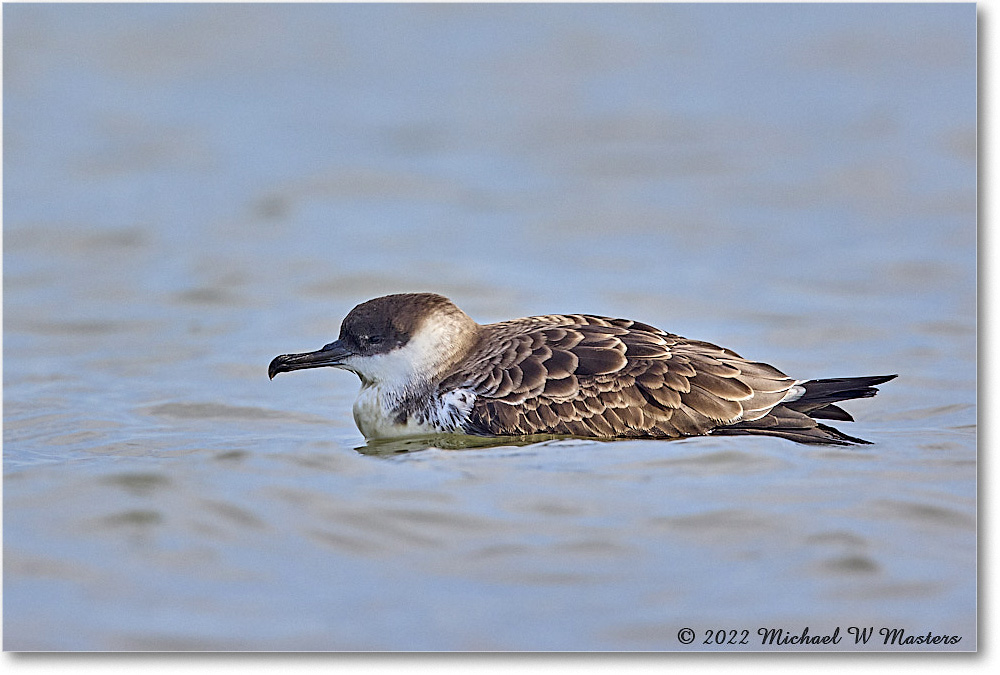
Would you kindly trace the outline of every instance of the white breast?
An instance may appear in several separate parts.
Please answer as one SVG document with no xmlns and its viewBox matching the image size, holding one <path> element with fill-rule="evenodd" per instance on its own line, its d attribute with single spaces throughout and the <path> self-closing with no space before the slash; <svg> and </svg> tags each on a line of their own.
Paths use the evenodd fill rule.
<svg viewBox="0 0 1000 675">
<path fill-rule="evenodd" d="M 402 424 L 398 422 L 400 410 L 394 398 L 385 394 L 381 387 L 375 386 L 362 387 L 353 407 L 353 413 L 357 426 L 367 439 L 378 438 L 387 438 L 428 434 L 435 431 L 434 427 L 424 424 L 420 424 L 414 415 L 407 416 L 406 422 Z"/>
<path fill-rule="evenodd" d="M 459 433 L 473 406 L 475 396 L 471 391 L 462 389 L 449 391 L 439 396 L 431 396 L 415 409 L 405 409 L 400 397 L 380 386 L 363 386 L 353 406 L 353 412 L 356 424 L 367 439 L 403 437 L 439 433 Z"/>
</svg>

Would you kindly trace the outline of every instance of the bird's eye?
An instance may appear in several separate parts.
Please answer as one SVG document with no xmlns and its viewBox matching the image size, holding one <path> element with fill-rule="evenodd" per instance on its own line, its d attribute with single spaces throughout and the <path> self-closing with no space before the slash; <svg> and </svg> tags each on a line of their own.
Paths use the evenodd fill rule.
<svg viewBox="0 0 1000 675">
<path fill-rule="evenodd" d="M 372 345 L 380 345 L 383 341 L 383 337 L 378 335 L 374 336 L 370 336 L 368 339 L 368 343 Z"/>
</svg>

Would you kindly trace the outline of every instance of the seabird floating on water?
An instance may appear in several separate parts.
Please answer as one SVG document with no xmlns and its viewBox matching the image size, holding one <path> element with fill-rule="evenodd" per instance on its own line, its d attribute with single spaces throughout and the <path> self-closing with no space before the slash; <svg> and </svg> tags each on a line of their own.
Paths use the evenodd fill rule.
<svg viewBox="0 0 1000 675">
<path fill-rule="evenodd" d="M 807 380 L 794 380 L 770 365 L 746 360 L 732 351 L 706 342 L 687 339 L 636 321 L 581 314 L 535 316 L 486 325 L 478 324 L 444 296 L 427 293 L 387 295 L 359 304 L 343 319 L 339 339 L 314 352 L 279 355 L 269 364 L 268 375 L 328 365 L 357 373 L 363 385 L 352 410 L 359 429 L 369 439 L 447 433 L 493 436 L 548 434 L 602 438 L 680 438 L 685 436 L 751 434 L 776 436 L 804 443 L 843 445 L 866 442 L 815 420 L 854 421 L 836 402 L 876 395 L 876 386 L 897 375 Z"/>
</svg>

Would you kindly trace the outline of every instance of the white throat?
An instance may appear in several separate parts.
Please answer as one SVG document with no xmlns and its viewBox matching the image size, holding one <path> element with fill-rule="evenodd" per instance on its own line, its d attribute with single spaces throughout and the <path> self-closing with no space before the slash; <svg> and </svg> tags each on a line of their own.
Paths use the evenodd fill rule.
<svg viewBox="0 0 1000 675">
<path fill-rule="evenodd" d="M 355 356 L 345 359 L 343 367 L 358 374 L 364 387 L 377 387 L 385 390 L 402 392 L 420 387 L 433 381 L 466 352 L 475 336 L 475 330 L 470 331 L 467 323 L 460 320 L 472 321 L 467 316 L 438 313 L 426 319 L 405 345 L 385 353 L 365 356 Z"/>
<path fill-rule="evenodd" d="M 357 373 L 363 383 L 353 408 L 356 425 L 368 439 L 455 431 L 457 412 L 463 420 L 471 408 L 472 400 L 448 395 L 439 398 L 434 386 L 441 376 L 470 349 L 476 337 L 476 324 L 465 315 L 439 313 L 427 318 L 405 345 L 383 354 L 346 358 L 342 367 Z"/>
</svg>

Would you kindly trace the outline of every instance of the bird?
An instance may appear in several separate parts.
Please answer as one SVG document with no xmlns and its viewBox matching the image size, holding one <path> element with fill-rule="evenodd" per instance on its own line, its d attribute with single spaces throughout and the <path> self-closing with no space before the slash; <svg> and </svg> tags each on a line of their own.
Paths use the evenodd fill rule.
<svg viewBox="0 0 1000 675">
<path fill-rule="evenodd" d="M 602 439 L 677 439 L 696 436 L 753 435 L 777 437 L 805 444 L 836 445 L 871 444 L 817 420 L 855 421 L 837 402 L 874 396 L 879 386 L 897 375 L 802 380 L 792 378 L 769 364 L 748 360 L 729 349 L 676 335 L 638 321 L 587 314 L 550 314 L 480 325 L 445 296 L 434 293 L 401 293 L 374 298 L 358 305 L 343 318 L 338 339 L 316 351 L 278 355 L 269 363 L 268 378 L 284 372 L 322 367 L 340 368 L 358 374 L 362 385 L 352 410 L 357 427 L 368 441 L 440 434 L 493 437 L 545 435 Z"/>
</svg>

